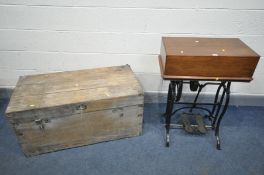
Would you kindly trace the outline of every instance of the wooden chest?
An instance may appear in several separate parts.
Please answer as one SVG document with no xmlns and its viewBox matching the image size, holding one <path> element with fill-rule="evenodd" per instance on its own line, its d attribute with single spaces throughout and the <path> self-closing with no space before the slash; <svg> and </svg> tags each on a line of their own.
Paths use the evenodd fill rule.
<svg viewBox="0 0 264 175">
<path fill-rule="evenodd" d="M 240 40 L 236 38 L 206 38 L 184 37 L 162 37 L 161 54 L 159 59 L 160 63 L 161 72 L 164 79 L 185 79 L 192 80 L 190 79 L 201 80 L 222 80 L 245 81 L 251 81 L 252 77 L 260 56 L 256 53 Z"/>
<path fill-rule="evenodd" d="M 143 91 L 138 81 L 129 66 L 121 66 L 75 71 L 26 76 L 21 76 L 13 93 L 6 111 L 6 115 L 13 127 L 23 151 L 28 156 L 35 155 L 52 151 L 117 139 L 141 135 L 142 131 L 143 109 Z"/>
</svg>

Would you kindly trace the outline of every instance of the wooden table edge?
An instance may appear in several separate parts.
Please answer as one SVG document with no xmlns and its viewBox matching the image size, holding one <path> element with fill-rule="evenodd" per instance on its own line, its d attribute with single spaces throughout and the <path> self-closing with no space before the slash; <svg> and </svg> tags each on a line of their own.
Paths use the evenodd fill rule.
<svg viewBox="0 0 264 175">
<path fill-rule="evenodd" d="M 159 58 L 159 62 L 161 77 L 165 80 L 193 80 L 210 81 L 228 81 L 245 82 L 249 82 L 253 80 L 253 78 L 251 77 L 213 77 L 195 76 L 183 76 L 165 75 L 164 72 L 164 67 L 162 61 L 161 55 L 159 55 L 158 58 Z"/>
</svg>

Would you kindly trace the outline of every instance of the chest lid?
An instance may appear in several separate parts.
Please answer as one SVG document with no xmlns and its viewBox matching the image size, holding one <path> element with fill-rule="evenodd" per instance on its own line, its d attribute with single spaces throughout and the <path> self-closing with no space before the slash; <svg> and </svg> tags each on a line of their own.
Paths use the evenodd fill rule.
<svg viewBox="0 0 264 175">
<path fill-rule="evenodd" d="M 62 106 L 68 106 L 77 105 L 81 111 L 85 107 L 80 104 L 92 102 L 94 110 L 100 110 L 100 108 L 106 108 L 107 101 L 114 99 L 121 99 L 128 96 L 141 96 L 143 99 L 143 91 L 138 81 L 132 71 L 129 65 L 122 66 L 119 66 L 100 68 L 75 71 L 71 71 L 25 76 L 20 77 L 15 88 L 6 111 L 7 116 L 11 118 L 13 113 L 28 111 L 36 111 L 53 108 L 59 108 Z M 99 105 L 99 102 L 104 102 L 105 105 Z"/>
</svg>

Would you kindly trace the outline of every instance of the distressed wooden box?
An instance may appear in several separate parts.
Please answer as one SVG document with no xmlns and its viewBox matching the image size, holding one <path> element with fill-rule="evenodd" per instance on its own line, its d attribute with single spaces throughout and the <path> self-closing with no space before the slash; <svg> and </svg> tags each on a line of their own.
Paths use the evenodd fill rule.
<svg viewBox="0 0 264 175">
<path fill-rule="evenodd" d="M 36 75 L 24 76 L 20 78 L 13 93 L 6 111 L 6 115 L 13 127 L 23 151 L 27 156 L 36 155 L 43 153 L 105 141 L 141 135 L 142 131 L 143 109 L 143 91 L 138 81 L 129 66 L 121 66 L 55 73 Z"/>
<path fill-rule="evenodd" d="M 208 38 L 186 37 L 163 37 L 161 45 L 161 54 L 159 59 L 160 63 L 161 73 L 164 79 L 183 79 L 192 80 L 190 79 L 199 80 L 221 80 L 244 81 L 251 81 L 254 72 L 260 56 L 239 39 L 237 38 Z"/>
</svg>

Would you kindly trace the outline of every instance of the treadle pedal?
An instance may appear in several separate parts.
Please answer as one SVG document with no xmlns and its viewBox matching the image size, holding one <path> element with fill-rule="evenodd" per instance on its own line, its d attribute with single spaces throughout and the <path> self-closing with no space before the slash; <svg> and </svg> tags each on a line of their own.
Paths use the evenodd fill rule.
<svg viewBox="0 0 264 175">
<path fill-rule="evenodd" d="M 198 126 L 197 127 L 198 131 L 202 134 L 205 134 L 207 130 L 206 129 L 204 121 L 204 117 L 200 115 L 195 115 L 195 119 Z"/>
<path fill-rule="evenodd" d="M 189 115 L 185 114 L 182 114 L 182 121 L 181 119 L 183 127 L 186 132 L 189 133 L 193 133 L 194 131 L 192 126 L 191 128 L 191 123 Z"/>
<path fill-rule="evenodd" d="M 181 119 L 180 121 L 182 124 L 184 129 L 187 133 L 194 134 L 205 134 L 207 130 L 206 129 L 204 121 L 204 117 L 198 114 L 192 114 L 184 113 L 181 115 Z"/>
</svg>

